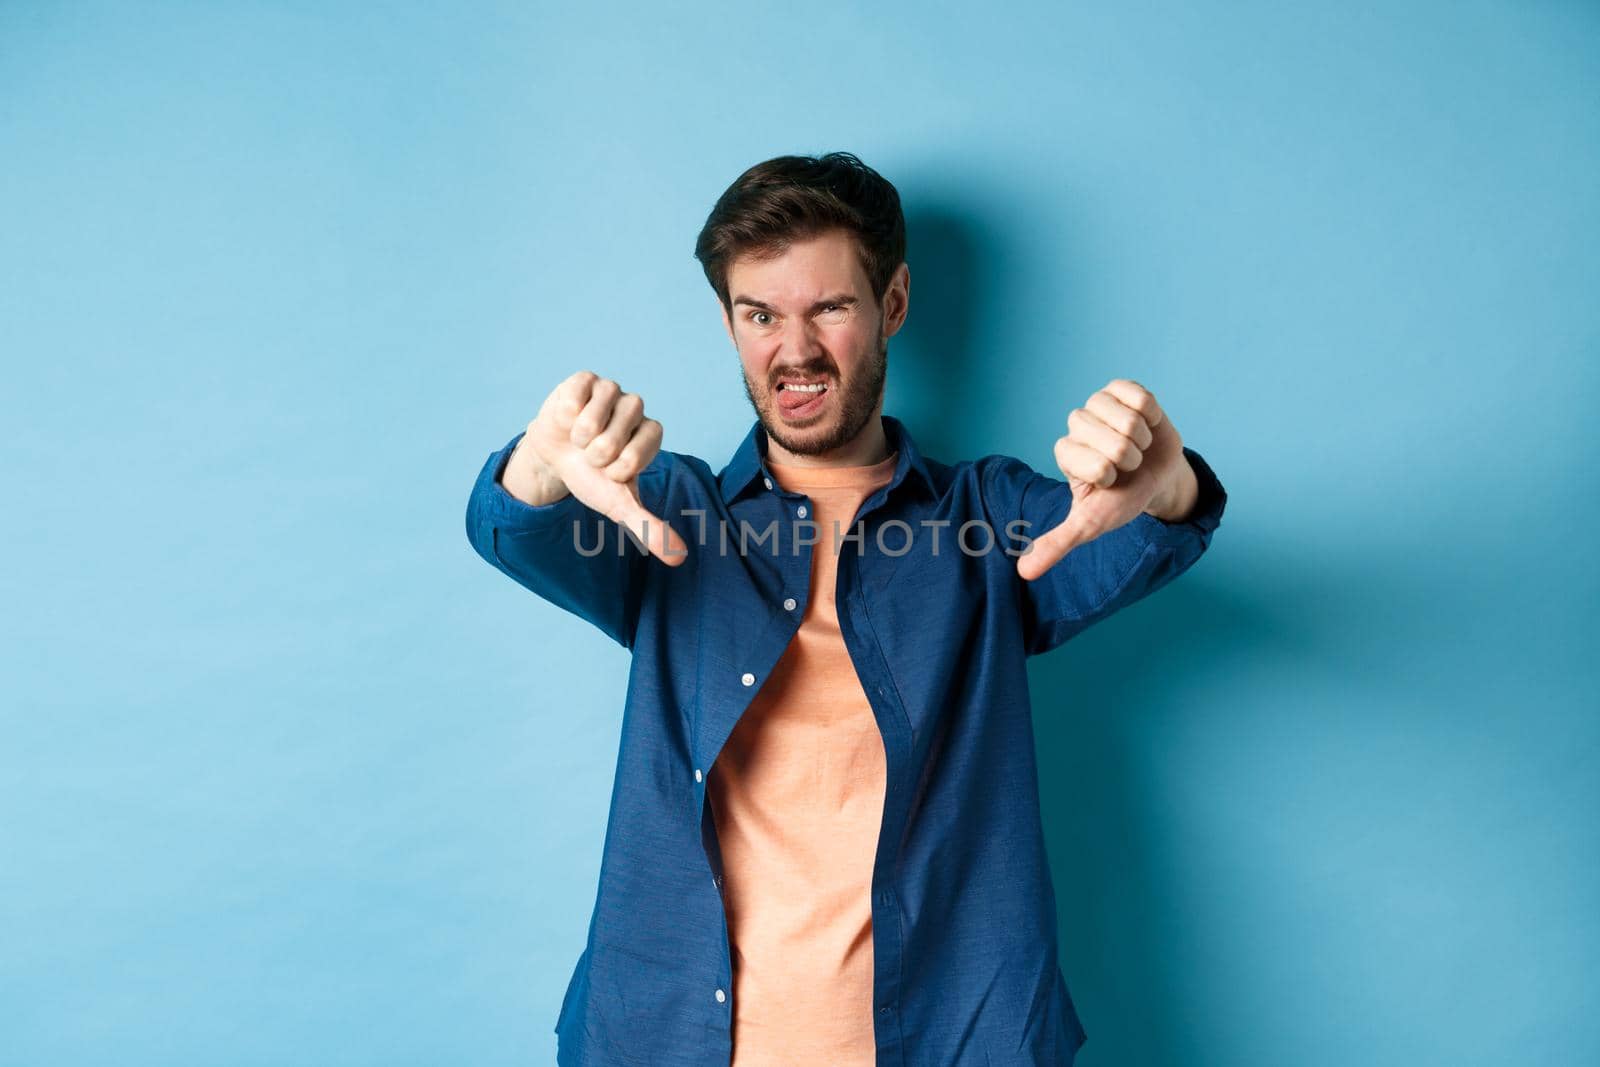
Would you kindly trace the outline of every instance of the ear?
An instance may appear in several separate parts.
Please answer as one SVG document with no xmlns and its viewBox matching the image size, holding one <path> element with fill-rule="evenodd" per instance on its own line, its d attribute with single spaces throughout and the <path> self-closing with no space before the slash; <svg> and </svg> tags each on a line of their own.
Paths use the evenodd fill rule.
<svg viewBox="0 0 1600 1067">
<path fill-rule="evenodd" d="M 902 262 L 894 273 L 886 290 L 883 302 L 884 318 L 883 330 L 885 339 L 899 330 L 904 323 L 909 311 L 909 268 L 907 263 Z"/>
</svg>

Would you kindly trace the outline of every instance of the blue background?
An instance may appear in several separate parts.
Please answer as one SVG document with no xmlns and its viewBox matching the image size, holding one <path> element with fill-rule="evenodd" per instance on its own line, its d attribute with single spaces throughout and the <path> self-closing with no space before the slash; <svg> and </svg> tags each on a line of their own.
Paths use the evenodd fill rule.
<svg viewBox="0 0 1600 1067">
<path fill-rule="evenodd" d="M 1231 493 L 1211 552 L 1183 580 L 1032 664 L 1045 813 L 1060 902 L 1062 966 L 1090 1036 L 1080 1065 L 1563 1065 L 1600 1062 L 1600 714 L 1596 700 L 1600 201 L 1600 9 L 1588 2 L 1401 4 L 797 5 L 58 5 L 0 5 L 0 326 L 4 533 L 0 683 L 0 1063 L 36 1065 L 529 1064 L 553 1061 L 555 1013 L 587 931 L 615 762 L 627 653 L 488 568 L 468 547 L 461 520 L 472 478 L 567 373 L 590 367 L 643 394 L 671 449 L 723 463 L 754 417 L 692 242 L 717 194 L 746 166 L 779 153 L 854 150 L 898 185 L 909 218 L 912 314 L 892 346 L 888 405 L 937 459 L 1006 451 L 1046 471 L 1067 413 L 1114 376 L 1147 383 Z"/>
</svg>

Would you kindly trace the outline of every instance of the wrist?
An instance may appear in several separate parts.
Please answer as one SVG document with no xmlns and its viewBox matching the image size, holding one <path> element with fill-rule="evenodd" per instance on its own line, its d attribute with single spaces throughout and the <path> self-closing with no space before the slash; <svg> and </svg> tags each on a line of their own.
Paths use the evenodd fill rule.
<svg viewBox="0 0 1600 1067">
<path fill-rule="evenodd" d="M 563 481 L 535 454 L 524 438 L 515 448 L 503 471 L 501 485 L 513 497 L 530 506 L 541 506 L 552 503 L 567 495 L 570 491 Z"/>
<path fill-rule="evenodd" d="M 1176 480 L 1165 492 L 1157 495 L 1145 511 L 1161 521 L 1171 523 L 1186 521 L 1193 512 L 1199 496 L 1198 479 L 1187 458 L 1183 457 Z"/>
</svg>

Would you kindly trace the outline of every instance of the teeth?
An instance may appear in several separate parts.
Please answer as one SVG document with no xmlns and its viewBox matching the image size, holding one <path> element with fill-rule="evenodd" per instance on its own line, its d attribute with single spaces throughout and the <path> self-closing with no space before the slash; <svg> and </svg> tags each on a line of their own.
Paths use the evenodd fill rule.
<svg viewBox="0 0 1600 1067">
<path fill-rule="evenodd" d="M 809 392 L 821 392 L 825 387 L 825 383 L 817 383 L 809 385 L 804 385 L 785 383 L 780 387 L 789 390 Z"/>
</svg>

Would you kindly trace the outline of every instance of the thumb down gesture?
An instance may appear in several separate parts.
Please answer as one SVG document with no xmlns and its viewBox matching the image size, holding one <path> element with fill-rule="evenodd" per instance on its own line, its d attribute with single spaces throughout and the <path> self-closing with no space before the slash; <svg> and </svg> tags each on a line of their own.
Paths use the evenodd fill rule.
<svg viewBox="0 0 1600 1067">
<path fill-rule="evenodd" d="M 573 373 L 548 396 L 534 420 L 529 423 L 524 439 L 541 465 L 546 485 L 553 476 L 584 504 L 628 529 L 654 556 L 675 567 L 687 557 L 687 545 L 672 527 L 642 505 L 637 477 L 658 453 L 663 433 L 660 422 L 644 416 L 643 398 L 623 391 L 618 383 L 586 370 Z"/>
<path fill-rule="evenodd" d="M 1182 439 L 1149 390 L 1129 379 L 1114 379 L 1067 416 L 1068 434 L 1056 440 L 1054 456 L 1072 491 L 1072 504 L 1064 521 L 1027 544 L 1017 561 L 1018 575 L 1029 581 L 1038 578 L 1073 549 L 1134 520 L 1145 511 L 1164 519 L 1180 500 L 1195 498 L 1194 474 L 1182 452 Z"/>
</svg>

